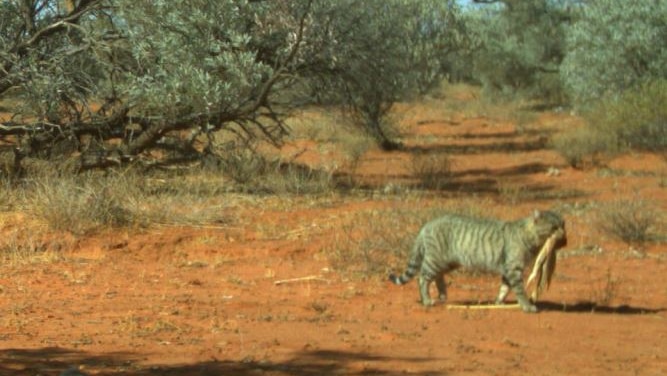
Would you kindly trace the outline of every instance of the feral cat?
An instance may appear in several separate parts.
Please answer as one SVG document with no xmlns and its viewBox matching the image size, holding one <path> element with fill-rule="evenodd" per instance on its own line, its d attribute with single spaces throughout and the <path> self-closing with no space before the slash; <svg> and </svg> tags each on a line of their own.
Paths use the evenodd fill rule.
<svg viewBox="0 0 667 376">
<path fill-rule="evenodd" d="M 485 270 L 499 273 L 503 277 L 496 303 L 502 303 L 511 288 L 524 312 L 536 312 L 537 308 L 526 296 L 523 284 L 523 271 L 525 266 L 533 260 L 541 247 L 551 235 L 556 234 L 556 249 L 565 246 L 567 241 L 564 222 L 560 215 L 553 212 L 536 210 L 531 216 L 511 222 L 488 219 L 479 219 L 456 215 L 446 215 L 425 224 L 416 238 L 406 271 L 400 276 L 390 275 L 389 280 L 400 285 L 406 283 L 419 272 L 419 290 L 422 303 L 427 306 L 432 304 L 429 292 L 430 283 L 435 281 L 441 302 L 446 299 L 446 289 L 444 274 L 461 266 L 470 269 Z"/>
</svg>

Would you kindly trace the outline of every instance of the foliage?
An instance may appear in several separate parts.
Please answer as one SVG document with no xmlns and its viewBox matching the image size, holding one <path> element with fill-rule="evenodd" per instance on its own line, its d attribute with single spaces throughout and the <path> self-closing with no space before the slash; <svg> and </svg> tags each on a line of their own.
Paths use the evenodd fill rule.
<svg viewBox="0 0 667 376">
<path fill-rule="evenodd" d="M 466 14 L 467 23 L 472 35 L 471 39 L 474 46 L 472 76 L 488 90 L 495 93 L 514 93 L 519 92 L 533 96 L 557 101 L 561 100 L 562 90 L 558 77 L 558 67 L 564 55 L 563 36 L 570 16 L 568 10 L 561 2 L 545 0 L 506 0 L 488 2 L 493 4 L 471 9 Z"/>
<path fill-rule="evenodd" d="M 27 157 L 54 159 L 77 158 L 79 170 L 135 163 L 150 164 L 189 163 L 212 153 L 216 132 L 230 132 L 245 140 L 264 139 L 279 145 L 289 130 L 283 121 L 291 109 L 313 99 L 312 90 L 348 105 L 364 128 L 384 145 L 391 145 L 385 133 L 386 115 L 394 102 L 425 88 L 442 77 L 443 69 L 439 60 L 455 46 L 456 8 L 454 1 L 371 1 L 347 0 L 332 2 L 310 0 L 290 1 L 223 0 L 187 2 L 108 0 L 22 2 L 15 0 L 0 3 L 0 99 L 17 99 L 14 118 L 0 125 L 0 139 L 14 146 L 16 171 L 21 169 L 20 161 Z"/>
<path fill-rule="evenodd" d="M 4 2 L 0 9 L 3 29 L 0 51 L 3 66 L 0 75 L 0 96 L 16 96 L 23 105 L 16 109 L 14 118 L 0 126 L 0 137 L 16 144 L 17 158 L 79 155 L 80 170 L 127 163 L 131 161 L 173 163 L 196 160 L 206 148 L 212 132 L 228 130 L 247 138 L 263 137 L 277 143 L 287 130 L 282 121 L 282 114 L 289 110 L 274 94 L 288 89 L 294 81 L 294 71 L 300 58 L 311 1 L 289 2 L 285 1 L 267 2 L 245 1 L 147 2 L 90 0 L 77 2 L 74 7 L 60 7 L 61 2 L 53 0 L 22 5 L 19 1 Z"/>
<path fill-rule="evenodd" d="M 591 126 L 601 134 L 612 134 L 618 139 L 620 148 L 628 149 L 655 151 L 664 153 L 667 148 L 667 104 L 667 78 L 652 82 L 648 82 L 626 91 L 619 95 L 613 95 L 598 102 L 586 116 Z"/>
<path fill-rule="evenodd" d="M 667 148 L 667 109 L 664 105 L 667 100 L 667 80 L 663 79 L 641 85 L 618 95 L 612 95 L 599 100 L 585 115 L 588 124 L 584 127 L 572 130 L 554 138 L 552 144 L 568 161 L 572 165 L 580 165 L 584 159 L 601 155 L 613 155 L 629 149 L 650 151 L 664 153 Z"/>
<path fill-rule="evenodd" d="M 319 8 L 320 30 L 321 39 L 328 39 L 334 42 L 316 53 L 320 62 L 313 65 L 309 75 L 311 88 L 315 96 L 324 103 L 344 103 L 348 108 L 350 117 L 386 150 L 398 147 L 391 134 L 392 122 L 388 115 L 395 102 L 407 99 L 438 84 L 447 72 L 442 60 L 458 48 L 461 38 L 461 25 L 458 20 L 458 9 L 454 1 L 423 0 L 418 2 L 402 0 L 344 0 L 327 3 Z M 355 9 L 353 15 L 348 14 L 350 9 Z"/>
<path fill-rule="evenodd" d="M 570 95 L 579 106 L 601 98 L 612 96 L 645 82 L 667 77 L 667 51 L 664 47 L 667 36 L 667 1 L 642 0 L 629 2 L 619 2 L 612 0 L 591 0 L 578 7 L 578 16 L 566 33 L 566 46 L 567 54 L 560 68 L 562 79 Z"/>
</svg>

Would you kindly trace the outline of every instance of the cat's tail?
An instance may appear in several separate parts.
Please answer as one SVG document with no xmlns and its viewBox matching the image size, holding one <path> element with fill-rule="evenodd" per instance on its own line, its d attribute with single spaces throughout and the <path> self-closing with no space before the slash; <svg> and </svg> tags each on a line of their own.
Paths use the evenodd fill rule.
<svg viewBox="0 0 667 376">
<path fill-rule="evenodd" d="M 423 245 L 421 241 L 416 241 L 414 246 L 406 269 L 404 273 L 399 276 L 392 274 L 389 275 L 389 280 L 395 284 L 402 285 L 410 281 L 418 272 L 420 270 L 424 254 L 424 249 Z"/>
</svg>

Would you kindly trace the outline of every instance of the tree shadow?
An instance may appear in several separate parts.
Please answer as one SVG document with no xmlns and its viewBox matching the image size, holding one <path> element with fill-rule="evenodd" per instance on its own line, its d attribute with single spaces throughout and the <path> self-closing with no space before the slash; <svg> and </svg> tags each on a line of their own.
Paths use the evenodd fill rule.
<svg viewBox="0 0 667 376">
<path fill-rule="evenodd" d="M 283 362 L 259 361 L 251 359 L 240 361 L 219 361 L 215 360 L 182 365 L 158 365 L 142 366 L 137 364 L 139 356 L 128 353 L 114 353 L 97 355 L 70 349 L 49 347 L 38 349 L 14 349 L 0 350 L 0 374 L 17 376 L 56 375 L 73 366 L 82 366 L 84 371 L 88 370 L 93 374 L 101 376 L 196 376 L 228 375 L 247 376 L 260 374 L 309 376 L 322 375 L 368 375 L 392 375 L 398 372 L 386 364 L 389 360 L 415 364 L 432 361 L 432 358 L 398 357 L 387 357 L 365 353 L 358 353 L 328 350 L 304 351 Z M 441 371 L 410 372 L 415 375 L 442 375 Z M 361 368 L 358 364 L 352 365 L 353 362 L 364 364 Z"/>
<path fill-rule="evenodd" d="M 521 178 L 531 174 L 546 173 L 551 166 L 543 163 L 536 162 L 504 168 L 494 169 L 487 168 L 471 169 L 454 172 L 446 172 L 435 174 L 430 178 L 438 183 L 438 187 L 423 187 L 419 181 L 408 183 L 412 186 L 432 191 L 447 192 L 459 192 L 496 195 L 502 193 L 501 182 L 506 181 L 514 182 L 512 186 L 520 188 L 516 193 L 520 195 L 523 200 L 534 201 L 547 200 L 555 198 L 562 199 L 581 198 L 587 196 L 586 192 L 574 189 L 560 190 L 555 185 L 536 183 L 532 184 L 520 183 Z M 378 173 L 377 175 L 367 174 L 363 176 L 370 181 L 358 183 L 353 188 L 375 190 L 388 176 L 384 173 Z M 346 184 L 355 180 L 355 175 L 344 173 L 334 174 L 338 187 L 349 188 Z M 409 174 L 393 174 L 391 178 L 407 181 L 415 180 L 415 177 Z"/>
<path fill-rule="evenodd" d="M 428 153 L 465 154 L 481 154 L 495 152 L 503 153 L 512 152 L 527 152 L 541 150 L 547 148 L 548 137 L 544 136 L 537 137 L 531 140 L 517 141 L 510 140 L 514 136 L 507 134 L 500 135 L 498 134 L 471 134 L 458 137 L 465 139 L 481 139 L 490 138 L 488 139 L 508 138 L 500 142 L 495 142 L 483 144 L 436 144 L 426 145 L 404 146 L 399 149 L 409 153 Z"/>
<path fill-rule="evenodd" d="M 5 375 L 25 376 L 44 375 L 57 375 L 61 372 L 74 366 L 82 365 L 109 368 L 119 368 L 132 363 L 139 359 L 128 353 L 109 353 L 101 355 L 92 355 L 81 351 L 56 347 L 47 347 L 36 349 L 6 349 L 0 350 L 0 374 Z"/>
</svg>

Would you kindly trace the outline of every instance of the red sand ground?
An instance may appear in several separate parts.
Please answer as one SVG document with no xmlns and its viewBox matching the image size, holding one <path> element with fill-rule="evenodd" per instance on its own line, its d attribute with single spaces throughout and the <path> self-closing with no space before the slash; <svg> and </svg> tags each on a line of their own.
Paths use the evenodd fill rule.
<svg viewBox="0 0 667 376">
<path fill-rule="evenodd" d="M 534 208 L 548 208 L 560 204 L 572 208 L 565 216 L 569 235 L 551 289 L 543 295 L 539 314 L 529 315 L 515 309 L 489 310 L 448 309 L 441 304 L 426 310 L 419 305 L 416 284 L 392 286 L 383 277 L 349 278 L 335 269 L 323 249 L 335 240 L 336 220 L 366 208 L 389 209 L 403 205 L 401 194 L 333 195 L 324 198 L 256 197 L 229 209 L 239 226 L 167 227 L 109 232 L 85 238 L 57 235 L 63 246 L 59 260 L 20 265 L 3 264 L 0 276 L 0 375 L 54 375 L 71 366 L 79 366 L 89 375 L 318 375 L 326 374 L 507 375 L 667 375 L 667 251 L 664 244 L 648 244 L 641 252 L 599 233 L 590 219 L 590 204 L 626 197 L 650 200 L 662 212 L 667 206 L 666 161 L 653 155 L 634 154 L 611 161 L 608 169 L 576 170 L 568 167 L 558 154 L 544 147 L 550 132 L 560 129 L 561 115 L 545 114 L 526 130 L 517 133 L 513 124 L 480 117 L 451 122 L 431 119 L 413 119 L 405 138 L 408 148 L 421 146 L 419 135 L 431 137 L 425 148 L 450 152 L 454 161 L 452 186 L 428 199 L 437 203 L 476 198 L 493 213 L 507 219 L 524 216 Z M 499 282 L 497 277 L 457 274 L 448 279 L 451 304 L 493 299 Z M 400 162 L 408 159 L 410 152 L 385 153 L 371 150 L 362 160 L 359 171 L 371 180 L 400 181 L 409 173 Z M 0 213 L 3 233 L 32 228 L 29 220 L 11 213 Z M 276 285 L 274 281 L 315 275 L 320 278 Z M 550 166 L 558 169 L 558 174 L 548 174 Z M 396 271 L 405 264 L 388 265 Z"/>
</svg>

